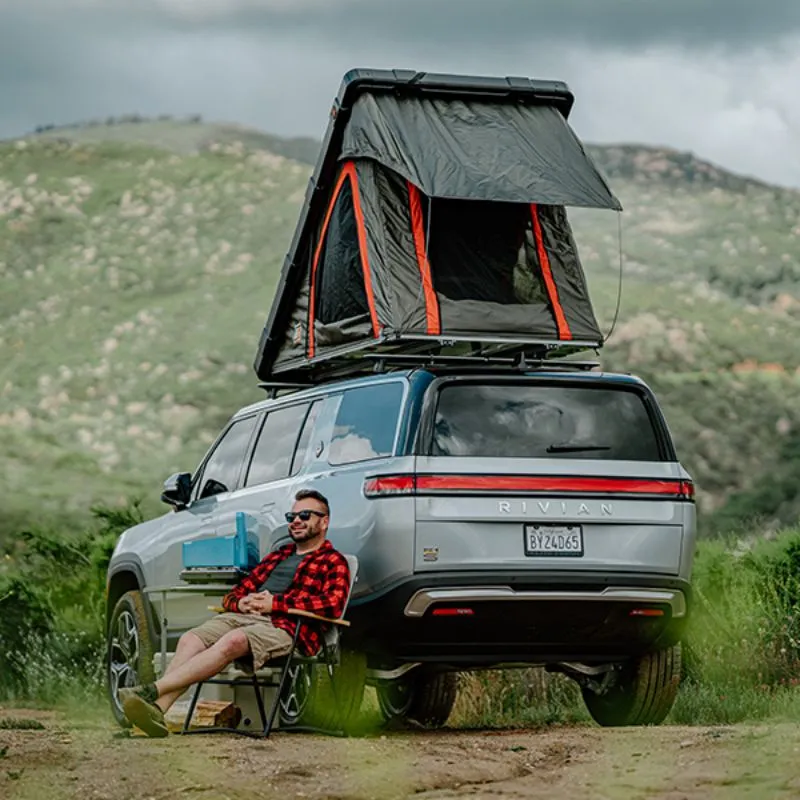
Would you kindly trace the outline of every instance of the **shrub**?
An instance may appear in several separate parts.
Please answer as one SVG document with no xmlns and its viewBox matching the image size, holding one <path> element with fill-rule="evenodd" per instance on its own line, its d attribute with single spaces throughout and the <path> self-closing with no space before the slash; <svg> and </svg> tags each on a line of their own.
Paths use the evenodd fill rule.
<svg viewBox="0 0 800 800">
<path fill-rule="evenodd" d="M 85 696 L 97 691 L 102 675 L 102 655 L 104 644 L 104 588 L 107 567 L 117 539 L 122 531 L 143 519 L 137 500 L 122 508 L 94 507 L 92 511 L 96 523 L 92 528 L 76 533 L 38 529 L 23 531 L 2 563 L 0 574 L 0 670 L 0 699 L 33 700 L 54 704 L 66 694 Z"/>
</svg>

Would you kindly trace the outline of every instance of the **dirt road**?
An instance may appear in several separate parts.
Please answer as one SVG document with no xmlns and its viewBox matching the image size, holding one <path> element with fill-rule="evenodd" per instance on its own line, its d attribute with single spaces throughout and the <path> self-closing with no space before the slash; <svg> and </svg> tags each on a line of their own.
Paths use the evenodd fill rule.
<svg viewBox="0 0 800 800">
<path fill-rule="evenodd" d="M 590 726 L 519 731 L 480 731 L 406 732 L 351 739 L 277 733 L 266 743 L 228 736 L 178 737 L 162 740 L 119 738 L 116 729 L 104 719 L 69 720 L 61 713 L 0 709 L 0 798 L 11 800 L 75 798 L 81 800 L 184 800 L 214 800 L 228 798 L 335 798 L 339 800 L 384 800 L 412 797 L 428 800 L 462 797 L 502 800 L 513 798 L 582 798 L 692 800 L 699 798 L 800 798 L 800 728 L 791 724 L 702 728 L 664 726 L 656 728 L 608 730 Z M 5 729 L 31 718 L 42 722 L 44 730 Z"/>
</svg>

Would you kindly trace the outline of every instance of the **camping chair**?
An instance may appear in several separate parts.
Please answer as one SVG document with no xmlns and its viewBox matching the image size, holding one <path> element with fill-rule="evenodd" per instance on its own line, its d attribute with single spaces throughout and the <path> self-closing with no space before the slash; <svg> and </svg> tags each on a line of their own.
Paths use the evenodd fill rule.
<svg viewBox="0 0 800 800">
<path fill-rule="evenodd" d="M 286 656 L 269 661 L 264 671 L 253 672 L 250 676 L 232 677 L 221 677 L 222 673 L 205 681 L 197 683 L 180 734 L 185 735 L 222 732 L 257 738 L 269 738 L 290 670 L 294 667 L 304 664 L 320 664 L 326 667 L 338 718 L 342 717 L 334 676 L 334 668 L 340 661 L 340 630 L 351 625 L 344 617 L 358 572 L 358 559 L 351 555 L 345 555 L 350 573 L 350 583 L 342 616 L 337 619 L 326 618 L 301 609 L 289 609 L 288 614 L 299 618 L 293 637 L 291 649 Z M 205 683 L 232 686 L 252 686 L 255 693 L 257 706 L 263 727 L 261 732 L 218 726 L 189 729 L 201 689 Z M 321 650 L 314 656 L 304 656 L 297 653 L 296 648 L 302 625 L 321 627 L 328 624 L 328 630 L 321 634 Z M 269 712 L 266 712 L 260 690 L 263 685 L 271 685 L 274 669 L 281 669 L 277 687 Z M 339 731 L 325 730 L 308 726 L 293 726 L 286 731 L 344 734 L 344 730 Z M 222 611 L 220 607 L 211 607 L 211 610 Z"/>
</svg>

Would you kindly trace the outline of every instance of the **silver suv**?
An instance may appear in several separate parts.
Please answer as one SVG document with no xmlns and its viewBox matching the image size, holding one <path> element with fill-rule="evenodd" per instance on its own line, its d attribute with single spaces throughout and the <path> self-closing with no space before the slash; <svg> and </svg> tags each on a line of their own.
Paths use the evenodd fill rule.
<svg viewBox="0 0 800 800">
<path fill-rule="evenodd" d="M 161 496 L 174 510 L 126 531 L 118 542 L 108 571 L 108 663 L 112 706 L 121 721 L 115 691 L 150 669 L 161 633 L 157 589 L 182 584 L 182 546 L 187 541 L 232 533 L 238 511 L 257 519 L 260 556 L 289 540 L 284 514 L 300 487 L 316 488 L 332 501 L 330 539 L 340 551 L 358 556 L 360 568 L 348 615 L 353 624 L 344 642 L 356 707 L 365 683 L 375 686 L 384 717 L 435 726 L 445 723 L 455 699 L 458 671 L 542 664 L 579 682 L 590 714 L 602 725 L 660 723 L 673 705 L 680 673 L 680 641 L 691 603 L 690 579 L 695 541 L 693 482 L 678 460 L 664 419 L 651 389 L 635 377 L 547 365 L 530 370 L 415 368 L 326 384 L 273 397 L 237 411 L 194 473 L 170 477 Z M 208 616 L 208 597 L 184 592 L 169 600 L 169 650 L 182 632 Z M 301 723 L 308 695 L 294 685 L 294 707 L 282 706 L 282 724 Z"/>
</svg>

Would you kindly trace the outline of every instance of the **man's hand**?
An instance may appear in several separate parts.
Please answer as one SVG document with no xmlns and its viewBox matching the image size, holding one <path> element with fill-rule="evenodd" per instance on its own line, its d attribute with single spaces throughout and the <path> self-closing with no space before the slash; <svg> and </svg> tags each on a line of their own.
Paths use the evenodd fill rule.
<svg viewBox="0 0 800 800">
<path fill-rule="evenodd" d="M 262 592 L 249 594 L 239 600 L 238 605 L 240 613 L 245 613 L 257 615 L 272 613 L 272 594 L 266 590 Z"/>
<path fill-rule="evenodd" d="M 240 598 L 237 604 L 238 611 L 241 613 L 250 613 L 252 601 L 254 596 L 255 595 L 251 594 Z"/>
</svg>

